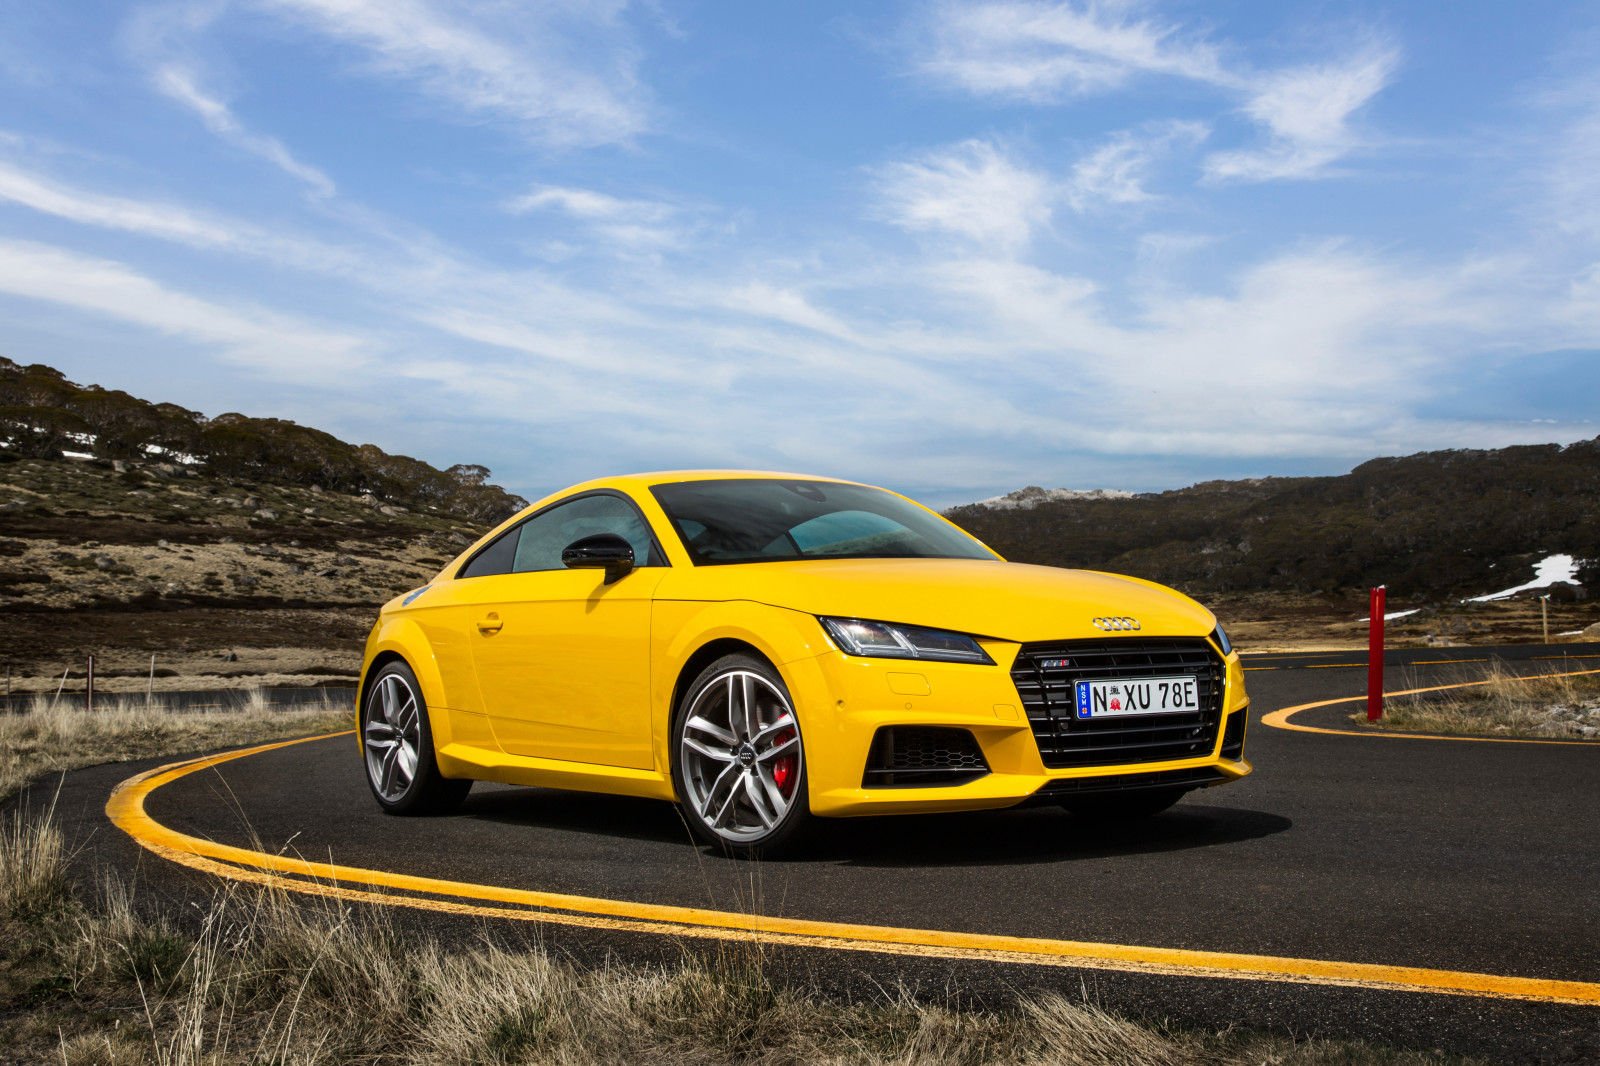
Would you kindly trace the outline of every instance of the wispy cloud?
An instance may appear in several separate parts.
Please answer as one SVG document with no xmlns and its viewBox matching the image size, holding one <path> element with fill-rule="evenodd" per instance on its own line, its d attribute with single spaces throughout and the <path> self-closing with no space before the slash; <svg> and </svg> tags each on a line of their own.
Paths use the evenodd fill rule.
<svg viewBox="0 0 1600 1066">
<path fill-rule="evenodd" d="M 647 108 L 637 74 L 639 56 L 621 20 L 622 3 L 530 5 L 453 3 L 448 0 L 256 0 L 260 6 L 314 32 L 363 50 L 373 71 L 412 82 L 428 94 L 474 115 L 510 119 L 544 142 L 581 147 L 627 140 L 645 129 Z"/>
<path fill-rule="evenodd" d="M 1035 228 L 1050 221 L 1052 192 L 1047 177 L 1017 163 L 991 141 L 971 140 L 906 161 L 888 164 L 877 171 L 883 217 L 904 229 L 953 235 L 975 243 L 1015 249 L 1029 242 Z"/>
<path fill-rule="evenodd" d="M 966 93 L 1046 104 L 1118 88 L 1138 76 L 1164 76 L 1206 84 L 1242 102 L 1238 110 L 1263 129 L 1268 143 L 1258 148 L 1213 153 L 1204 163 L 1207 177 L 1216 181 L 1257 181 L 1322 177 L 1329 173 L 1329 165 L 1361 144 L 1350 118 L 1388 84 L 1399 65 L 1399 50 L 1376 38 L 1343 58 L 1273 70 L 1255 70 L 1225 50 L 1173 24 L 1136 16 L 1133 3 L 1020 0 L 980 0 L 968 3 L 950 2 L 939 6 L 914 32 L 914 69 L 933 82 Z"/>
<path fill-rule="evenodd" d="M 229 307 L 170 289 L 119 262 L 88 257 L 43 244 L 0 239 L 0 292 L 51 302 L 219 348 L 231 359 L 280 376 L 319 381 L 363 365 L 371 352 L 368 341 L 356 335 L 320 329 L 292 318 L 259 309 Z"/>
<path fill-rule="evenodd" d="M 1142 131 L 1120 131 L 1105 144 L 1079 160 L 1073 167 L 1066 191 L 1067 199 L 1073 208 L 1081 212 L 1100 204 L 1132 204 L 1155 199 L 1143 185 L 1157 160 L 1179 146 L 1192 146 L 1204 140 L 1210 132 L 1204 123 L 1174 121 L 1159 124 Z"/>
<path fill-rule="evenodd" d="M 1269 144 L 1257 149 L 1212 153 L 1205 162 L 1206 175 L 1213 180 L 1255 181 L 1322 176 L 1329 165 L 1361 144 L 1361 138 L 1351 129 L 1350 118 L 1390 82 L 1400 61 L 1396 49 L 1376 44 L 1342 61 L 1287 70 L 1260 78 L 1243 110 L 1269 132 Z"/>
<path fill-rule="evenodd" d="M 1043 103 L 1118 87 L 1137 73 L 1157 73 L 1228 85 L 1236 79 L 1222 65 L 1217 48 L 1202 40 L 1186 38 L 1178 27 L 1151 19 L 1134 18 L 1127 3 L 946 2 L 933 9 L 932 17 L 917 29 L 916 69 L 932 79 L 979 95 L 1006 96 Z"/>
<path fill-rule="evenodd" d="M 155 71 L 154 82 L 160 91 L 195 112 L 210 131 L 236 147 L 266 160 L 284 172 L 308 185 L 316 195 L 331 197 L 335 192 L 335 183 L 320 170 L 296 159 L 278 139 L 253 132 L 244 127 L 225 102 L 207 93 L 200 87 L 194 74 L 175 65 L 166 65 Z"/>
</svg>

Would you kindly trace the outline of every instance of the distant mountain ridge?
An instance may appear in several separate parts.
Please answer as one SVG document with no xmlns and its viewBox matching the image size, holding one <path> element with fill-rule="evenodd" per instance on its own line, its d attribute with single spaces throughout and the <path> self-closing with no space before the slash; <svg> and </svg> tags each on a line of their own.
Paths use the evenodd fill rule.
<svg viewBox="0 0 1600 1066">
<path fill-rule="evenodd" d="M 1062 488 L 1047 489 L 1037 486 L 1028 486 L 1020 490 L 979 501 L 974 505 L 1000 509 L 1032 508 L 1043 502 L 1066 500 L 1131 499 L 1139 495 L 1130 491 L 1110 489 L 1076 490 Z"/>
<path fill-rule="evenodd" d="M 1200 593 L 1260 590 L 1347 591 L 1386 583 L 1392 599 L 1479 593 L 1525 581 L 1540 558 L 1563 551 L 1584 561 L 1578 577 L 1588 585 L 1600 580 L 1600 442 L 1599 438 L 1570 445 L 1532 445 L 1493 450 L 1451 450 L 1372 460 L 1341 476 L 1213 481 L 1162 493 L 1093 498 L 1054 495 L 1037 487 L 949 510 L 945 514 L 1011 560 L 1132 574 Z"/>
<path fill-rule="evenodd" d="M 65 454 L 84 453 L 105 461 L 179 463 L 209 477 L 249 479 L 260 482 L 372 495 L 378 500 L 491 525 L 527 506 L 527 501 L 487 482 L 491 471 L 480 465 L 460 464 L 442 471 L 421 460 L 387 453 L 372 444 L 352 445 L 328 433 L 284 420 L 228 413 L 209 418 L 171 403 L 153 403 L 121 391 L 75 383 L 43 363 L 24 366 L 0 356 L 0 463 L 22 458 L 59 459 Z"/>
</svg>

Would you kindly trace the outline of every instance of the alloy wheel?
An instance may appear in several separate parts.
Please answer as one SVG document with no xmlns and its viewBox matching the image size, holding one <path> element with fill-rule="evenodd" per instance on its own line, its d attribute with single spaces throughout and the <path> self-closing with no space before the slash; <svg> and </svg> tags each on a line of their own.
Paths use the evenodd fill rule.
<svg viewBox="0 0 1600 1066">
<path fill-rule="evenodd" d="M 363 732 L 367 771 L 373 788 L 383 800 L 394 804 L 404 796 L 416 775 L 421 741 L 420 704 L 415 692 L 405 678 L 397 673 L 388 673 L 378 679 L 375 690 L 369 698 Z"/>
<path fill-rule="evenodd" d="M 717 676 L 702 688 L 685 715 L 680 742 L 681 769 L 690 804 L 709 830 L 732 842 L 749 843 L 766 837 L 784 822 L 800 786 L 803 754 L 797 723 L 787 696 L 767 678 L 751 670 L 734 669 Z"/>
</svg>

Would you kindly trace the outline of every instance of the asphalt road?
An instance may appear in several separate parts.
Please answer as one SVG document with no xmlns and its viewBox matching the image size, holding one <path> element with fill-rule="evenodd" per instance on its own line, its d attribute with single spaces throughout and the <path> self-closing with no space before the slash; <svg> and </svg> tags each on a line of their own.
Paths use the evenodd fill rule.
<svg viewBox="0 0 1600 1066">
<path fill-rule="evenodd" d="M 1592 982 L 1600 980 L 1600 748 L 1337 736 L 1264 728 L 1259 716 L 1286 706 L 1361 693 L 1364 678 L 1352 671 L 1252 656 L 1248 677 L 1253 713 L 1246 753 L 1256 773 L 1234 785 L 1192 793 L 1172 811 L 1134 828 L 1099 828 L 1052 808 L 836 822 L 805 853 L 788 860 L 741 864 L 692 843 L 673 806 L 652 801 L 479 784 L 460 813 L 435 820 L 385 818 L 368 794 L 352 737 L 311 742 L 256 755 L 180 779 L 152 793 L 146 809 L 161 824 L 196 836 L 399 873 L 618 899 L 869 924 L 1394 965 Z M 895 981 L 984 1003 L 1043 988 L 1088 992 L 1111 1008 L 1214 1025 L 1255 1025 L 1488 1055 L 1498 1061 L 1600 1061 L 1600 1008 L 1413 992 L 795 949 L 786 950 L 781 964 L 826 987 L 861 994 Z M 109 789 L 137 769 L 126 764 L 68 774 L 56 808 L 70 834 L 100 863 L 139 866 L 148 884 L 176 900 L 211 891 L 205 878 L 144 853 L 104 818 Z M 671 959 L 683 948 L 658 935 L 550 926 L 539 931 L 545 943 L 579 958 Z M 485 922 L 407 912 L 442 935 L 481 935 Z M 1440 684 L 1459 675 L 1462 665 L 1411 661 L 1408 677 Z M 1333 724 L 1349 707 L 1301 713 L 1307 724 Z M 1518 670 L 1548 669 L 1551 663 L 1526 653 Z"/>
</svg>

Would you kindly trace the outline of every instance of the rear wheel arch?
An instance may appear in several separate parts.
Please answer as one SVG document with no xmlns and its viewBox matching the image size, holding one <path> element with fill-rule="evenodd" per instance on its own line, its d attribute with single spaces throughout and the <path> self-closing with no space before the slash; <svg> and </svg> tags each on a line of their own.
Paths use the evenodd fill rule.
<svg viewBox="0 0 1600 1066">
<path fill-rule="evenodd" d="M 393 650 L 386 650 L 380 652 L 373 658 L 361 680 L 357 703 L 358 708 L 364 706 L 373 680 L 382 669 L 391 662 L 401 662 L 414 670 L 412 664 L 402 655 L 398 652 Z"/>
</svg>

